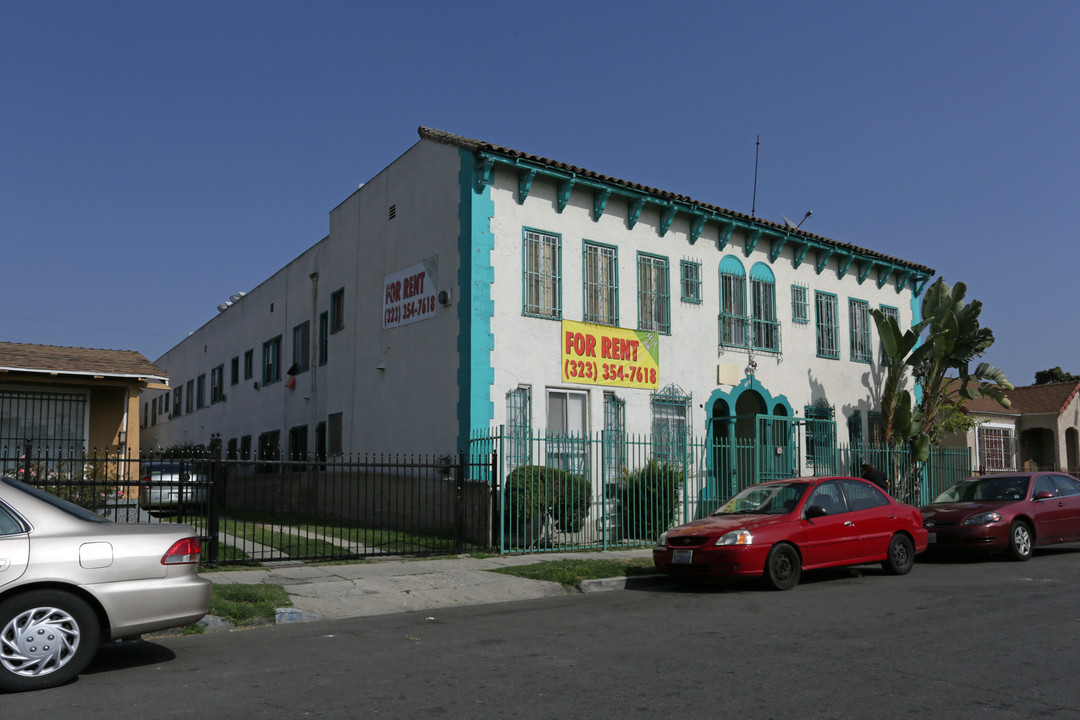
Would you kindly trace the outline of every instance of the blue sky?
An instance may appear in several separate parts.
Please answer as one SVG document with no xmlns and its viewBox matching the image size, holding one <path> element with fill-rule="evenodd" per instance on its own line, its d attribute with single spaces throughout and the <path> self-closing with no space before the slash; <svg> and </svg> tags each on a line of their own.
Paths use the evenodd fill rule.
<svg viewBox="0 0 1080 720">
<path fill-rule="evenodd" d="M 1035 370 L 1058 366 L 1080 374 L 1080 335 L 1074 326 L 1080 253 L 1075 234 L 1080 184 L 1079 2 L 926 2 L 491 3 L 239 2 L 12 2 L 0 3 L 0 241 L 6 297 L 0 341 L 137 350 L 154 360 L 217 313 L 215 307 L 238 289 L 248 291 L 328 233 L 328 211 L 416 142 L 419 124 L 474 137 L 748 213 L 754 200 L 755 137 L 761 138 L 756 215 L 776 222 L 814 212 L 803 229 L 933 267 L 949 282 L 965 281 L 998 340 L 986 357 L 1018 384 L 1032 383 Z"/>
</svg>

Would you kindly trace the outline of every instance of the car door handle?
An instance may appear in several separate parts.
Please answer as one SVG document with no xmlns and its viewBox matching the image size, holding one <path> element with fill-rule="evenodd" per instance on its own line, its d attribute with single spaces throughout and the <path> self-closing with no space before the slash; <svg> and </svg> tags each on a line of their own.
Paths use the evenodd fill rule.
<svg viewBox="0 0 1080 720">
<path fill-rule="evenodd" d="M 849 521 L 845 521 L 844 525 L 847 526 L 854 526 L 854 524 L 852 521 L 848 520 Z"/>
</svg>

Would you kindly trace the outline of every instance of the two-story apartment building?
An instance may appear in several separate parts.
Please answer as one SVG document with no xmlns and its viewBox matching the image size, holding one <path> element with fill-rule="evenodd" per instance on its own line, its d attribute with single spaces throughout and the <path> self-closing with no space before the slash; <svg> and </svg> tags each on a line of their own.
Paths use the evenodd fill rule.
<svg viewBox="0 0 1080 720">
<path fill-rule="evenodd" d="M 749 438 L 768 446 L 757 417 L 835 420 L 842 440 L 872 437 L 883 373 L 870 309 L 883 309 L 906 327 L 918 320 L 920 292 L 935 271 L 924 265 L 564 163 L 423 127 L 417 143 L 330 212 L 330 233 L 155 361 L 173 378 L 173 390 L 145 394 L 142 419 L 151 444 L 204 443 L 216 432 L 235 453 L 452 453 L 465 446 L 473 430 L 501 426 L 519 432 L 640 434 L 660 437 Z M 791 471 L 811 472 L 814 457 L 802 451 Z"/>
</svg>

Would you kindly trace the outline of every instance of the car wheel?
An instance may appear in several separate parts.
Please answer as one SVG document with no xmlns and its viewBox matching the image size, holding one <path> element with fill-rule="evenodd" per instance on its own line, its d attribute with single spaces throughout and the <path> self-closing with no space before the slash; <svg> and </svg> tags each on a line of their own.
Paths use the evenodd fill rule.
<svg viewBox="0 0 1080 720">
<path fill-rule="evenodd" d="M 898 533 L 891 538 L 886 559 L 882 563 L 882 567 L 889 575 L 903 575 L 908 573 L 913 566 L 915 557 L 914 546 L 910 538 L 905 535 Z"/>
<path fill-rule="evenodd" d="M 798 584 L 801 574 L 801 560 L 799 554 L 793 546 L 785 543 L 778 543 L 771 548 L 766 559 L 764 577 L 770 587 L 777 590 L 789 590 Z"/>
<path fill-rule="evenodd" d="M 98 648 L 100 632 L 97 616 L 86 602 L 70 593 L 54 590 L 35 590 L 15 596 L 0 604 L 0 691 L 22 691 L 53 687 L 69 681 L 85 668 Z"/>
<path fill-rule="evenodd" d="M 1026 561 L 1032 556 L 1033 542 L 1030 527 L 1025 523 L 1021 521 L 1017 521 L 1012 524 L 1009 532 L 1008 555 L 1013 559 L 1019 561 Z"/>
</svg>

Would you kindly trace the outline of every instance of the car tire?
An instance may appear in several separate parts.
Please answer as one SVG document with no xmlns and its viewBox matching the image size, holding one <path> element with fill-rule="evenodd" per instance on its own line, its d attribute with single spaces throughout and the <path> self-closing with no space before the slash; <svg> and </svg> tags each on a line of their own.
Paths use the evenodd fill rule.
<svg viewBox="0 0 1080 720">
<path fill-rule="evenodd" d="M 1007 555 L 1012 559 L 1018 561 L 1025 561 L 1031 558 L 1033 547 L 1033 539 L 1030 526 L 1026 523 L 1022 521 L 1015 521 L 1011 526 L 1009 532 L 1009 540 L 1007 550 Z"/>
<path fill-rule="evenodd" d="M 764 578 L 768 586 L 776 590 L 790 590 L 798 584 L 801 574 L 801 559 L 796 549 L 788 543 L 778 543 L 771 548 L 766 559 L 764 573 Z"/>
<path fill-rule="evenodd" d="M 97 650 L 100 638 L 99 622 L 95 613 L 85 601 L 70 593 L 57 590 L 33 590 L 12 597 L 0 604 L 0 691 L 17 692 L 54 687 L 68 682 L 84 669 Z"/>
<path fill-rule="evenodd" d="M 915 552 L 913 543 L 909 537 L 900 533 L 895 533 L 890 541 L 886 559 L 882 562 L 882 566 L 886 573 L 899 576 L 907 574 L 914 565 Z"/>
</svg>

